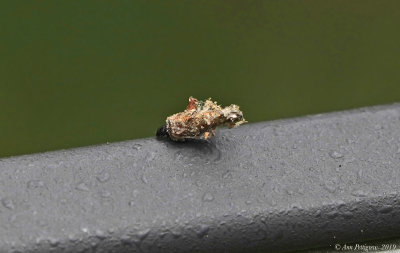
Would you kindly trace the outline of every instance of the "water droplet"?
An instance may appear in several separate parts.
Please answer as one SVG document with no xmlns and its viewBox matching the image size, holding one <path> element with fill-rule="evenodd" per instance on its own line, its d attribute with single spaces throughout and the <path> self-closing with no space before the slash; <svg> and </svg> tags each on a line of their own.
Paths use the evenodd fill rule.
<svg viewBox="0 0 400 253">
<path fill-rule="evenodd" d="M 385 205 L 383 206 L 378 210 L 379 212 L 384 214 L 389 213 L 393 210 L 393 207 L 389 205 Z"/>
<path fill-rule="evenodd" d="M 109 198 L 111 197 L 111 193 L 109 191 L 105 190 L 100 190 L 98 194 L 99 194 L 100 197 L 105 198 Z"/>
<path fill-rule="evenodd" d="M 163 231 L 159 234 L 159 238 L 162 239 L 168 234 L 167 231 Z"/>
<path fill-rule="evenodd" d="M 177 161 L 182 159 L 183 157 L 183 155 L 181 151 L 176 151 L 178 152 L 175 152 L 174 156 L 174 160 L 178 160 Z"/>
<path fill-rule="evenodd" d="M 232 178 L 232 175 L 230 171 L 229 170 L 225 172 L 222 176 L 223 179 Z"/>
<path fill-rule="evenodd" d="M 145 229 L 147 230 L 140 231 L 135 234 L 127 234 L 123 235 L 120 237 L 122 242 L 125 244 L 132 245 L 132 243 L 136 245 L 138 247 L 140 247 L 140 245 L 145 238 L 146 238 L 150 231 L 150 229 Z"/>
<path fill-rule="evenodd" d="M 294 192 L 291 190 L 287 189 L 285 190 L 288 195 L 290 196 L 294 195 Z"/>
<path fill-rule="evenodd" d="M 196 235 L 200 238 L 203 238 L 208 232 L 210 228 L 208 225 L 202 224 L 200 226 L 195 229 L 195 231 Z"/>
<path fill-rule="evenodd" d="M 77 190 L 82 191 L 89 191 L 89 188 L 86 183 L 82 182 L 80 182 L 76 187 Z"/>
<path fill-rule="evenodd" d="M 140 150 L 142 147 L 142 145 L 140 144 L 135 144 L 131 147 L 136 150 Z"/>
<path fill-rule="evenodd" d="M 345 219 L 351 219 L 353 217 L 353 213 L 349 211 L 345 211 L 347 212 L 343 212 L 342 214 Z"/>
<path fill-rule="evenodd" d="M 96 247 L 97 247 L 98 241 L 96 240 L 93 239 L 95 238 L 91 238 L 89 239 L 90 243 L 91 246 L 93 251 L 95 251 Z"/>
<path fill-rule="evenodd" d="M 327 217 L 331 219 L 333 219 L 337 217 L 339 213 L 335 210 L 332 211 L 327 213 Z"/>
<path fill-rule="evenodd" d="M 27 188 L 29 189 L 33 189 L 37 188 L 44 187 L 44 182 L 40 180 L 31 180 L 27 182 Z"/>
<path fill-rule="evenodd" d="M 363 190 L 356 190 L 352 192 L 352 195 L 358 197 L 365 197 L 367 196 L 367 192 L 366 194 Z"/>
<path fill-rule="evenodd" d="M 170 230 L 171 233 L 176 240 L 178 238 L 181 237 L 181 233 L 179 231 L 175 230 Z"/>
<path fill-rule="evenodd" d="M 141 181 L 146 184 L 148 184 L 148 181 L 144 174 L 141 176 Z"/>
<path fill-rule="evenodd" d="M 48 239 L 48 240 L 51 246 L 54 247 L 55 247 L 60 243 L 59 240 L 58 240 L 55 238 L 51 238 L 53 237 L 49 238 Z"/>
<path fill-rule="evenodd" d="M 336 151 L 331 151 L 330 153 L 329 151 L 329 156 L 335 159 L 342 158 L 343 156 L 344 155 Z"/>
<path fill-rule="evenodd" d="M 152 152 L 148 152 L 150 153 L 147 153 L 145 158 L 146 162 L 150 162 L 153 161 L 157 154 L 158 153 Z"/>
<path fill-rule="evenodd" d="M 324 185 L 324 187 L 327 191 L 328 189 L 328 192 L 333 193 L 335 192 L 337 188 L 335 184 L 335 183 L 327 181 L 326 181 Z"/>
<path fill-rule="evenodd" d="M 4 207 L 5 207 L 11 210 L 14 210 L 15 206 L 13 201 L 11 200 L 13 199 L 7 198 L 3 198 L 1 201 Z"/>
<path fill-rule="evenodd" d="M 132 191 L 132 196 L 135 197 L 137 197 L 139 195 L 139 191 L 135 189 Z"/>
<path fill-rule="evenodd" d="M 358 172 L 358 177 L 361 179 L 363 175 L 363 171 L 361 168 Z"/>
<path fill-rule="evenodd" d="M 214 200 L 214 196 L 210 193 L 208 193 L 208 192 L 204 194 L 202 200 L 205 202 L 210 202 Z"/>
<path fill-rule="evenodd" d="M 119 238 L 121 238 L 121 242 L 124 244 L 126 244 L 130 245 L 131 243 L 131 239 L 129 235 L 123 235 Z"/>
<path fill-rule="evenodd" d="M 143 241 L 148 235 L 150 231 L 150 229 L 147 229 L 139 231 L 134 235 L 136 236 L 132 237 L 132 241 L 137 245 L 140 245 Z"/>
<path fill-rule="evenodd" d="M 105 231 L 100 230 L 96 230 L 95 233 L 96 237 L 100 240 L 102 240 L 106 238 L 106 236 L 104 232 Z"/>
<path fill-rule="evenodd" d="M 353 218 L 353 213 L 348 211 L 347 212 L 343 212 L 342 214 L 344 219 L 345 218 L 347 220 Z"/>
<path fill-rule="evenodd" d="M 108 172 L 104 172 L 100 174 L 96 177 L 99 182 L 103 183 L 107 182 L 110 178 L 110 174 Z"/>
<path fill-rule="evenodd" d="M 133 201 L 129 201 L 128 205 L 129 203 L 129 206 L 133 207 L 131 206 L 135 206 L 135 202 Z"/>
</svg>

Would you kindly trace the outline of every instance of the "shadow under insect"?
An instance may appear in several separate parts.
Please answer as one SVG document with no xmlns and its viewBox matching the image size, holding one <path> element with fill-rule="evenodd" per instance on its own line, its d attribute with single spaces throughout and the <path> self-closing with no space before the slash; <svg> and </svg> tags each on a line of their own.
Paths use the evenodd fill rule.
<svg viewBox="0 0 400 253">
<path fill-rule="evenodd" d="M 172 144 L 177 146 L 180 144 L 185 143 L 185 145 L 208 145 L 212 142 L 208 139 L 209 140 L 197 138 L 185 138 L 178 141 L 171 139 L 168 133 L 166 125 L 164 125 L 159 128 L 158 128 L 156 132 L 156 136 L 158 140 L 162 140 L 167 141 Z"/>
</svg>

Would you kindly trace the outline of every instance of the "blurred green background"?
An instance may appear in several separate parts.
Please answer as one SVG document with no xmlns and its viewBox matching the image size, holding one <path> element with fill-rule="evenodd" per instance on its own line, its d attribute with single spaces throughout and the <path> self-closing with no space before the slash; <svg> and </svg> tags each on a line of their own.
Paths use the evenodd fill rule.
<svg viewBox="0 0 400 253">
<path fill-rule="evenodd" d="M 400 101 L 400 1 L 369 0 L 304 1 L 98 1 L 3 1 L 0 12 L 0 157 L 152 136 L 168 115 L 181 111 L 185 108 L 189 95 L 201 99 L 211 97 L 224 105 L 239 104 L 249 122 L 261 121 Z"/>
</svg>

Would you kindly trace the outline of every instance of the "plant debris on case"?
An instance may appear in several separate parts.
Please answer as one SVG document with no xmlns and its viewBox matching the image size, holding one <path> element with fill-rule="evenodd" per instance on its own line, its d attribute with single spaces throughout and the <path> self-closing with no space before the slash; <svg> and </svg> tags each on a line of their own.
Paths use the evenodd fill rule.
<svg viewBox="0 0 400 253">
<path fill-rule="evenodd" d="M 158 129 L 156 135 L 160 137 L 165 135 L 174 141 L 183 141 L 187 139 L 202 139 L 206 140 L 215 135 L 215 130 L 217 126 L 225 125 L 230 128 L 235 127 L 247 122 L 243 117 L 243 113 L 239 110 L 239 106 L 233 104 L 223 108 L 216 103 L 218 102 L 213 102 L 210 98 L 203 102 L 196 99 L 197 98 L 190 97 L 189 102 L 185 111 L 167 117 L 165 125 Z"/>
</svg>

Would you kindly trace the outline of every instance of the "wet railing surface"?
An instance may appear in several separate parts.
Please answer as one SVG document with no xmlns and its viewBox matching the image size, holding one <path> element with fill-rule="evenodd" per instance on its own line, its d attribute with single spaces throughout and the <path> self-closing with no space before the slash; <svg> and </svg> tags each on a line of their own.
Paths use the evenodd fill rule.
<svg viewBox="0 0 400 253">
<path fill-rule="evenodd" d="M 0 159 L 0 252 L 259 252 L 276 252 L 332 245 L 337 242 L 362 241 L 400 235 L 398 225 L 400 221 L 400 105 L 396 104 L 306 117 L 245 125 L 235 129 L 221 129 L 212 141 L 179 143 L 152 138 Z"/>
</svg>

